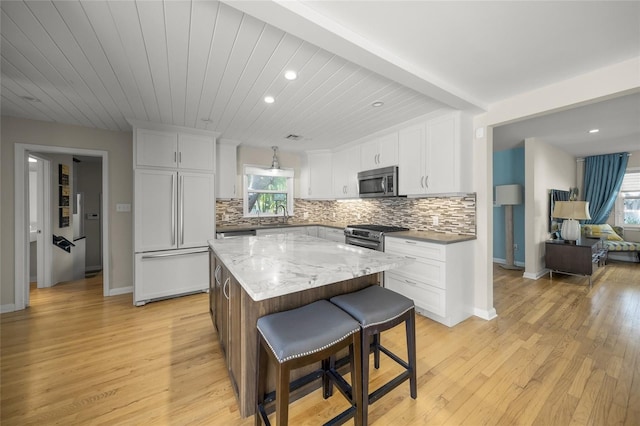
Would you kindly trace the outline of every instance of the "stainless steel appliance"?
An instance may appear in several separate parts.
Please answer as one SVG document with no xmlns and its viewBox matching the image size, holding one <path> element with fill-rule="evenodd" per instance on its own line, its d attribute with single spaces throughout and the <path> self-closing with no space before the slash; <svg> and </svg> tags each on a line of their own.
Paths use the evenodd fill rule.
<svg viewBox="0 0 640 426">
<path fill-rule="evenodd" d="M 407 231 L 409 228 L 402 227 L 364 224 L 357 225 L 349 225 L 344 229 L 345 239 L 345 243 L 348 244 L 380 251 L 384 251 L 384 234 L 392 232 Z"/>
<path fill-rule="evenodd" d="M 398 166 L 391 166 L 389 167 L 365 171 L 357 173 L 358 178 L 359 198 L 365 198 L 390 197 L 394 197 L 398 196 Z"/>
</svg>

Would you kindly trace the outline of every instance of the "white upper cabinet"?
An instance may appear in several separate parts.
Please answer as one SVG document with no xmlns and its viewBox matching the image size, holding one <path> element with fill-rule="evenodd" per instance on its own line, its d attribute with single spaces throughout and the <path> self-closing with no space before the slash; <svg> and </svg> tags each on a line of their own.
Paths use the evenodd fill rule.
<svg viewBox="0 0 640 426">
<path fill-rule="evenodd" d="M 469 191 L 471 171 L 471 146 L 463 150 L 461 133 L 467 123 L 462 123 L 462 117 L 460 112 L 452 112 L 429 120 L 424 124 L 420 124 L 399 131 L 399 191 L 401 195 L 421 195 L 462 192 Z"/>
<path fill-rule="evenodd" d="M 233 142 L 222 139 L 218 141 L 216 148 L 216 198 L 223 199 L 237 198 L 240 196 L 237 186 L 237 148 L 238 142 Z"/>
<path fill-rule="evenodd" d="M 348 198 L 354 198 L 358 197 L 358 182 L 357 178 L 358 168 L 361 151 L 360 146 L 356 146 L 333 152 L 333 194 L 335 199 Z"/>
<path fill-rule="evenodd" d="M 399 158 L 398 181 L 399 194 L 404 195 L 421 194 L 426 192 L 424 181 L 426 163 L 423 159 L 427 156 L 425 152 L 428 148 L 425 143 L 425 124 L 418 124 L 399 131 Z"/>
<path fill-rule="evenodd" d="M 213 172 L 215 168 L 215 138 L 211 136 L 144 129 L 136 129 L 136 156 L 135 163 L 137 167 L 154 167 L 186 169 L 196 171 Z"/>
<path fill-rule="evenodd" d="M 380 168 L 397 165 L 398 163 L 398 131 L 390 134 L 377 138 L 369 142 L 364 143 L 360 145 L 361 153 L 360 171 L 375 169 Z"/>
<path fill-rule="evenodd" d="M 143 166 L 173 168 L 177 167 L 177 133 L 142 129 L 136 129 L 136 166 Z"/>
<path fill-rule="evenodd" d="M 332 158 L 331 152 L 307 152 L 306 159 L 301 171 L 301 178 L 300 187 L 301 197 L 307 199 L 333 199 Z"/>
<path fill-rule="evenodd" d="M 201 135 L 178 133 L 178 168 L 199 171 L 213 172 L 215 169 L 215 140 L 213 137 Z"/>
</svg>

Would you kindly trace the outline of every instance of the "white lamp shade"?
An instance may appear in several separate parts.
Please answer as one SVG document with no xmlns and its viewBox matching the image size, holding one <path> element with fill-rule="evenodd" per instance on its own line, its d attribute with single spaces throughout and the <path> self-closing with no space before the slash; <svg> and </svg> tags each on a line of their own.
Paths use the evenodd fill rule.
<svg viewBox="0 0 640 426">
<path fill-rule="evenodd" d="M 500 185 L 495 187 L 496 193 L 496 205 L 515 205 L 522 204 L 523 199 L 522 194 L 522 185 L 513 184 L 511 185 Z"/>
<path fill-rule="evenodd" d="M 571 219 L 582 220 L 591 219 L 589 212 L 589 203 L 585 201 L 558 201 L 554 203 L 553 217 L 556 218 Z"/>
</svg>

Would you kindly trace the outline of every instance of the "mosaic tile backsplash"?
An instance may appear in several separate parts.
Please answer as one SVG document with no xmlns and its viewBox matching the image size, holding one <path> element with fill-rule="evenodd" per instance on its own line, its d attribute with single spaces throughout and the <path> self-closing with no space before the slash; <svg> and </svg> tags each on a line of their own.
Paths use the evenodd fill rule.
<svg viewBox="0 0 640 426">
<path fill-rule="evenodd" d="M 378 224 L 407 227 L 413 230 L 423 230 L 468 235 L 476 235 L 476 197 L 474 193 L 460 196 L 415 199 L 411 198 L 367 199 L 336 201 L 327 201 L 295 199 L 293 216 L 288 221 L 292 224 L 320 223 L 361 224 Z M 228 226 L 244 224 L 254 225 L 276 223 L 280 218 L 261 218 L 259 223 L 257 218 L 243 218 L 243 199 L 226 199 L 216 201 L 216 226 Z M 438 216 L 438 225 L 433 225 L 433 217 Z M 308 218 L 303 220 L 306 211 Z M 228 220 L 223 220 L 225 214 Z"/>
</svg>

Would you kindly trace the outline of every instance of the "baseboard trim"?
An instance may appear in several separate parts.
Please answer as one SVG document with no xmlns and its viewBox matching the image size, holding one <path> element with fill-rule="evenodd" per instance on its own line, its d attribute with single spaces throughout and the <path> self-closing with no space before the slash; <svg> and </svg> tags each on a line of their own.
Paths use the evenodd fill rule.
<svg viewBox="0 0 640 426">
<path fill-rule="evenodd" d="M 525 272 L 523 275 L 524 278 L 536 280 L 540 279 L 540 278 L 549 273 L 549 270 L 545 268 L 545 269 L 542 270 L 537 272 L 538 273 L 533 273 Z"/>
<path fill-rule="evenodd" d="M 494 307 L 489 310 L 474 308 L 473 312 L 474 316 L 476 316 L 480 318 L 488 321 L 493 319 L 497 317 L 497 313 Z"/>
<path fill-rule="evenodd" d="M 504 259 L 497 258 L 493 258 L 493 263 L 502 264 L 506 264 L 506 260 Z M 514 261 L 514 265 L 525 268 L 525 262 L 518 261 Z"/>
<path fill-rule="evenodd" d="M 12 312 L 16 310 L 15 304 L 8 304 L 6 305 L 0 305 L 0 313 L 5 313 Z"/>
<path fill-rule="evenodd" d="M 109 291 L 109 296 L 121 295 L 124 294 L 133 293 L 133 286 L 129 286 L 127 287 L 122 287 L 111 289 Z"/>
</svg>

